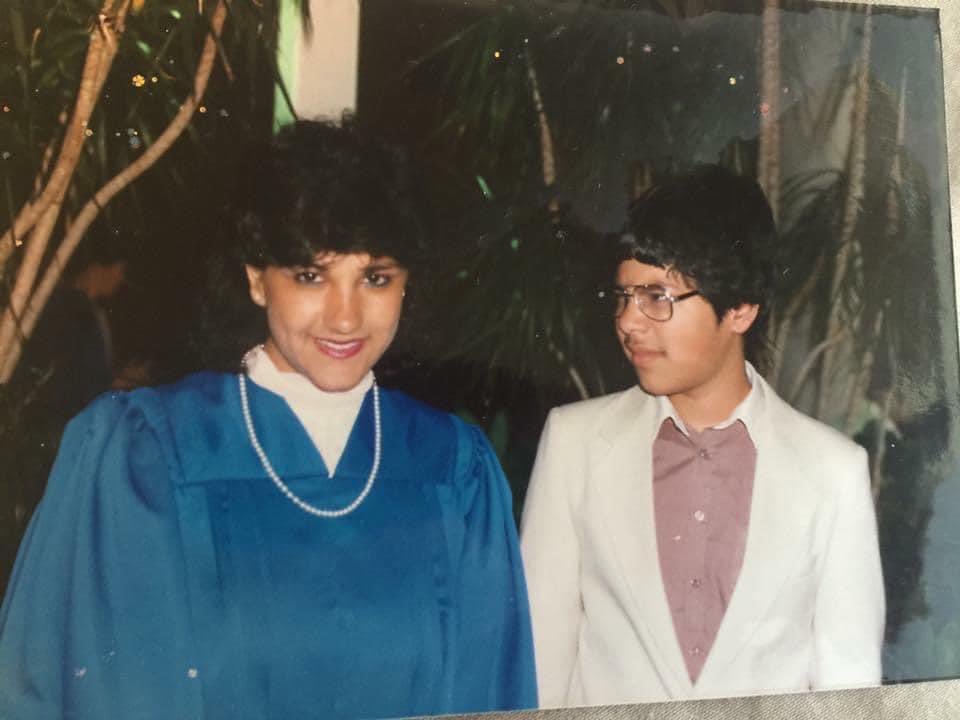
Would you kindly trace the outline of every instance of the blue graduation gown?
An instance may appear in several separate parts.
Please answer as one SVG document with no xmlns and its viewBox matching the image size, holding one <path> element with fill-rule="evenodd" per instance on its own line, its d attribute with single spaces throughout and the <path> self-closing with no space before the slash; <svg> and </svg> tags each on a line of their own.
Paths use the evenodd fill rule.
<svg viewBox="0 0 960 720">
<path fill-rule="evenodd" d="M 480 431 L 397 392 L 381 390 L 383 458 L 373 491 L 353 513 L 338 519 L 319 519 L 295 507 L 268 479 L 250 445 L 243 422 L 236 376 L 200 373 L 169 387 L 102 396 L 68 426 L 46 493 L 23 542 L 0 617 L 0 718 L 375 718 L 535 707 L 536 692 L 527 600 L 507 485 L 494 455 Z M 303 500 L 322 507 L 342 507 L 360 492 L 371 468 L 373 434 L 372 394 L 368 392 L 333 480 L 328 478 L 319 453 L 283 399 L 249 382 L 251 410 L 260 440 L 279 475 Z"/>
</svg>

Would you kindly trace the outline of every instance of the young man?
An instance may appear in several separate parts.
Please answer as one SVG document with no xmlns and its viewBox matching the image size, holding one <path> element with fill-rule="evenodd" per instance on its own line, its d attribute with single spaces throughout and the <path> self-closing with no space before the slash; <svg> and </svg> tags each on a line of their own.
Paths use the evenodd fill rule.
<svg viewBox="0 0 960 720">
<path fill-rule="evenodd" d="M 619 244 L 612 309 L 617 336 L 638 378 L 638 388 L 552 410 L 543 434 L 524 509 L 522 543 L 532 613 L 540 698 L 542 707 L 654 701 L 873 685 L 879 683 L 885 600 L 865 451 L 840 434 L 787 406 L 746 360 L 762 348 L 776 235 L 769 207 L 757 183 L 715 167 L 703 167 L 651 189 L 634 206 Z"/>
</svg>

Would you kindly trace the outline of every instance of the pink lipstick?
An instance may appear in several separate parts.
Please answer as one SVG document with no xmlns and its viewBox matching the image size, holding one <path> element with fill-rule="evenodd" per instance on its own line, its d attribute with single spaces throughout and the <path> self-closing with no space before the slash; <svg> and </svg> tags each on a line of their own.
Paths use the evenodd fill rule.
<svg viewBox="0 0 960 720">
<path fill-rule="evenodd" d="M 324 354 L 335 359 L 348 359 L 358 354 L 364 346 L 364 340 L 337 341 L 326 339 L 315 339 L 315 346 Z"/>
</svg>

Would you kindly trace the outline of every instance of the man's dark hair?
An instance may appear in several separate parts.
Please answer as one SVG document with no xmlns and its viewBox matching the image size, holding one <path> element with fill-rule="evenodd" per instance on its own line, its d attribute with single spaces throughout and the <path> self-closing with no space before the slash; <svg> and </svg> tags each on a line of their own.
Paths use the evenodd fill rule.
<svg viewBox="0 0 960 720">
<path fill-rule="evenodd" d="M 349 116 L 340 125 L 319 121 L 299 121 L 281 130 L 271 144 L 256 151 L 251 158 L 249 180 L 242 194 L 238 231 L 243 262 L 259 267 L 308 265 L 319 252 L 366 253 L 376 257 L 389 256 L 411 269 L 420 252 L 419 224 L 409 189 L 408 168 L 404 154 L 359 127 Z"/>
<path fill-rule="evenodd" d="M 773 285 L 776 231 L 771 209 L 762 190 L 756 181 L 715 165 L 702 165 L 654 185 L 632 204 L 623 232 L 619 235 L 616 251 L 617 264 L 630 259 L 675 271 L 689 280 L 713 308 L 719 321 L 727 311 L 744 303 L 760 305 L 758 316 L 744 338 L 746 358 L 755 364 L 762 364 L 766 347 L 766 333 Z"/>
</svg>

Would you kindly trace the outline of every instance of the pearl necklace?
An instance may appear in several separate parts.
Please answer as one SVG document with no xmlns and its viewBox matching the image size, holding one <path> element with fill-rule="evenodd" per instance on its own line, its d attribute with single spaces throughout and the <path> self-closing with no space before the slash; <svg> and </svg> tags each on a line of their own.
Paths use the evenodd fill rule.
<svg viewBox="0 0 960 720">
<path fill-rule="evenodd" d="M 382 440 L 379 392 L 375 379 L 373 383 L 374 425 L 375 435 L 373 464 L 367 482 L 357 497 L 347 505 L 338 509 L 323 509 L 310 504 L 299 497 L 284 483 L 271 464 L 256 435 L 248 400 L 245 374 L 241 372 L 238 376 L 242 412 L 251 444 L 269 478 L 285 497 L 302 510 L 317 517 L 328 518 L 338 518 L 353 512 L 366 498 L 373 486 L 380 465 Z"/>
</svg>

